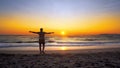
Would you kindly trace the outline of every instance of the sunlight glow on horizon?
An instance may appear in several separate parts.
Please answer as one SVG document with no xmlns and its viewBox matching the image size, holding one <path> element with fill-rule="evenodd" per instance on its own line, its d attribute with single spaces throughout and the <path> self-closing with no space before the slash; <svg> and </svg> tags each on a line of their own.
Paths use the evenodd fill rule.
<svg viewBox="0 0 120 68">
<path fill-rule="evenodd" d="M 61 31 L 61 35 L 65 36 L 63 35 L 67 34 L 63 31 Z"/>
</svg>

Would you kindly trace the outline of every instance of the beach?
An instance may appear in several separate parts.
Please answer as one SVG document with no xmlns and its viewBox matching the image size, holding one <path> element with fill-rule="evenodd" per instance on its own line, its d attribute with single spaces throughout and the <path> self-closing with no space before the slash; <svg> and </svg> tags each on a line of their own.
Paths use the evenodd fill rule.
<svg viewBox="0 0 120 68">
<path fill-rule="evenodd" d="M 0 0 L 0 68 L 120 68 L 120 0 Z"/>
<path fill-rule="evenodd" d="M 94 46 L 90 48 L 91 47 L 82 47 L 82 49 L 79 45 L 79 47 L 72 47 L 72 49 L 66 47 L 66 50 L 61 50 L 59 49 L 61 47 L 52 47 L 54 48 L 58 48 L 58 49 L 59 50 L 53 49 L 49 48 L 51 47 L 45 48 L 48 49 L 45 54 L 39 54 L 39 50 L 36 49 L 38 49 L 37 47 L 32 49 L 30 49 L 30 46 L 28 49 L 24 50 L 25 47 L 20 50 L 19 48 L 10 50 L 10 48 L 7 48 L 7 50 L 1 48 L 0 51 L 0 68 L 120 68 L 120 46 L 115 46 L 115 45 L 110 47 L 104 46 Z M 105 48 L 102 48 L 103 47 Z"/>
</svg>

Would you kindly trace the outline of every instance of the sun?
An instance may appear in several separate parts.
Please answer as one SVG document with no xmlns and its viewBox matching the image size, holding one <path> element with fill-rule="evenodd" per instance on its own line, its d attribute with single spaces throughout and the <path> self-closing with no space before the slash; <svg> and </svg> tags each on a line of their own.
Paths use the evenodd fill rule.
<svg viewBox="0 0 120 68">
<path fill-rule="evenodd" d="M 61 31 L 61 35 L 65 35 L 66 34 L 65 31 Z"/>
</svg>

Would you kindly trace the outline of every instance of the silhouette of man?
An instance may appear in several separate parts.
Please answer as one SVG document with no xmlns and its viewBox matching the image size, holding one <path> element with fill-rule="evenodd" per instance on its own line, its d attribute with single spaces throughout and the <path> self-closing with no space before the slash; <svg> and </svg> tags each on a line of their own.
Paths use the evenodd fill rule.
<svg viewBox="0 0 120 68">
<path fill-rule="evenodd" d="M 44 32 L 42 27 L 41 29 L 40 27 L 40 32 L 28 31 L 31 33 L 38 34 L 39 36 L 39 45 L 40 55 L 42 52 L 45 53 L 44 51 L 45 47 L 45 34 L 51 34 L 55 32 Z M 43 50 L 42 48 L 41 44 L 42 46 L 43 44 Z"/>
</svg>

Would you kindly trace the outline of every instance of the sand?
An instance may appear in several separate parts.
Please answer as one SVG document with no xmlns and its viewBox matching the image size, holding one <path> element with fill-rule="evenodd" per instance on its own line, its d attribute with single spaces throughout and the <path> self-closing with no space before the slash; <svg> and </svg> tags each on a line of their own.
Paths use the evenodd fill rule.
<svg viewBox="0 0 120 68">
<path fill-rule="evenodd" d="M 46 50 L 46 54 L 38 54 L 40 53 L 36 50 L 35 54 L 34 51 L 29 51 L 31 52 L 25 51 L 19 51 L 19 50 L 15 52 L 10 51 L 12 52 L 8 53 L 10 52 L 2 52 L 2 51 L 1 49 L 0 56 L 0 68 L 120 68 L 120 48 L 118 47 L 114 47 L 116 48 L 102 48 L 94 49 L 96 48 L 90 49 L 84 49 L 68 50 Z"/>
</svg>

